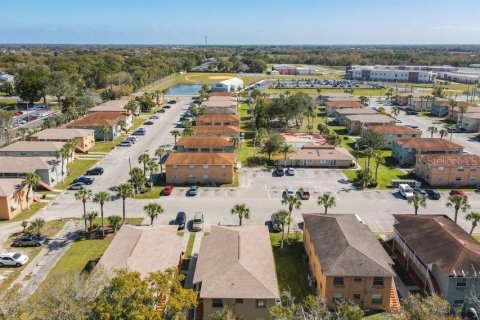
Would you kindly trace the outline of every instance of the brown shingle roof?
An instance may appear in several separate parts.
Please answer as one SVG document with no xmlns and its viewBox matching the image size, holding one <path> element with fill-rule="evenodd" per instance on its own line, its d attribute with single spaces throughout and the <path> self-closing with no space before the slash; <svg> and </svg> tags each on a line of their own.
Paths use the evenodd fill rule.
<svg viewBox="0 0 480 320">
<path fill-rule="evenodd" d="M 44 139 L 55 139 L 59 141 L 63 141 L 74 138 L 82 138 L 91 133 L 94 133 L 94 130 L 85 129 L 67 128 L 52 128 L 50 129 L 46 129 L 32 135 L 31 138 L 36 138 L 41 140 Z"/>
<path fill-rule="evenodd" d="M 354 108 L 361 108 L 366 107 L 361 102 L 357 101 L 340 101 L 336 100 L 338 101 L 329 101 L 325 102 L 325 106 L 330 107 L 335 107 Z"/>
<path fill-rule="evenodd" d="M 140 226 L 124 225 L 114 238 L 98 263 L 102 266 L 111 274 L 117 269 L 126 269 L 131 272 L 139 272 L 143 278 L 151 272 L 163 271 L 169 268 L 174 268 L 178 266 L 183 249 L 182 238 L 177 235 L 177 227 L 167 225 L 145 226 Z"/>
<path fill-rule="evenodd" d="M 109 126 L 113 126 L 117 124 L 119 120 L 125 119 L 125 112 L 92 112 L 81 118 L 73 122 L 68 124 L 67 127 L 90 126 L 99 126 L 104 125 Z"/>
<path fill-rule="evenodd" d="M 312 243 L 315 249 L 315 253 L 320 261 L 324 274 L 330 276 L 370 276 L 389 277 L 394 275 L 391 266 L 393 262 L 377 240 L 372 232 L 366 224 L 360 223 L 354 215 L 350 214 L 336 214 L 332 215 L 310 214 L 303 214 L 304 223 L 304 228 L 308 231 Z"/>
<path fill-rule="evenodd" d="M 415 92 L 401 92 L 396 94 L 398 95 L 396 96 L 401 97 L 406 97 L 419 98 L 423 96 L 423 97 L 427 96 L 432 97 L 432 95 L 430 94 Z"/>
<path fill-rule="evenodd" d="M 203 238 L 193 282 L 202 284 L 200 294 L 200 298 L 278 299 L 279 295 L 273 255 L 268 230 L 265 226 L 251 225 L 247 226 L 231 227 L 211 226 L 211 233 Z"/>
<path fill-rule="evenodd" d="M 221 126 L 212 125 L 208 126 L 193 126 L 192 128 L 195 134 L 202 133 L 210 133 L 214 134 L 225 133 L 240 133 L 240 128 L 235 126 Z"/>
<path fill-rule="evenodd" d="M 230 153 L 171 153 L 168 158 L 165 164 L 167 165 L 192 165 L 234 165 L 234 155 Z"/>
<path fill-rule="evenodd" d="M 396 121 L 392 118 L 381 114 L 373 114 L 371 115 L 347 115 L 346 118 L 347 119 L 351 121 L 358 121 L 362 123 L 390 123 Z"/>
<path fill-rule="evenodd" d="M 206 114 L 197 116 L 195 119 L 198 122 L 215 122 L 240 121 L 240 117 L 236 115 L 228 114 L 222 114 L 218 113 L 220 114 Z"/>
<path fill-rule="evenodd" d="M 39 169 L 49 169 L 50 167 L 49 162 L 58 162 L 61 160 L 51 157 L 0 157 L 0 173 L 23 173 L 34 172 Z"/>
<path fill-rule="evenodd" d="M 410 148 L 418 150 L 444 151 L 451 150 L 456 150 L 463 149 L 463 146 L 457 144 L 450 141 L 446 139 L 436 138 L 411 138 L 407 139 L 400 139 L 395 142 L 399 145 L 404 148 Z"/>
<path fill-rule="evenodd" d="M 12 178 L 1 178 L 0 181 L 0 196 L 2 197 L 6 197 L 10 196 L 15 193 L 18 189 L 22 187 L 23 180 L 22 179 Z"/>
<path fill-rule="evenodd" d="M 377 114 L 378 112 L 370 108 L 342 108 L 344 109 L 339 109 L 335 111 L 337 114 L 344 115 L 364 114 Z"/>
<path fill-rule="evenodd" d="M 124 108 L 128 103 L 131 100 L 127 100 L 121 99 L 119 100 L 110 100 L 90 109 L 89 108 L 89 112 L 123 112 L 127 112 Z"/>
<path fill-rule="evenodd" d="M 56 141 L 20 141 L 13 143 L 4 147 L 0 149 L 1 152 L 15 151 L 16 152 L 56 152 L 60 150 L 64 146 L 66 142 Z"/>
<path fill-rule="evenodd" d="M 209 101 L 204 101 L 201 106 L 204 107 L 237 107 L 237 102 L 233 101 L 225 100 L 213 100 Z"/>
<path fill-rule="evenodd" d="M 401 237 L 425 265 L 436 265 L 445 274 L 449 276 L 461 275 L 470 276 L 477 274 L 480 269 L 480 245 L 466 232 L 445 215 L 403 215 L 393 214 L 394 217 L 398 223 L 394 224 L 394 229 L 398 231 Z"/>
<path fill-rule="evenodd" d="M 185 137 L 182 137 L 177 143 L 178 146 L 183 146 L 186 148 L 213 148 L 233 146 L 233 144 L 228 137 L 216 137 L 194 136 L 189 136 Z"/>
<path fill-rule="evenodd" d="M 373 130 L 373 131 L 385 134 L 420 134 L 422 130 L 413 129 L 413 128 L 401 125 L 386 125 L 384 126 L 370 126 L 369 129 Z"/>
</svg>

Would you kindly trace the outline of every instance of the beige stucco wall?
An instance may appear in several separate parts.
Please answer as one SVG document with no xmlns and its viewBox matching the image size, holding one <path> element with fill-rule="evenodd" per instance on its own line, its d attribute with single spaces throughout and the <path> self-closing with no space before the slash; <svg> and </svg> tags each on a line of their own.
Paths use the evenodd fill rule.
<svg viewBox="0 0 480 320">
<path fill-rule="evenodd" d="M 24 189 L 24 193 L 22 195 L 21 203 L 16 201 L 13 196 L 8 196 L 0 197 L 0 220 L 9 220 L 13 218 L 22 211 L 22 207 L 25 211 L 27 207 L 26 196 L 26 189 Z M 16 207 L 13 211 L 12 209 L 12 205 L 16 206 Z M 32 196 L 32 192 L 30 192 L 30 199 Z"/>
<path fill-rule="evenodd" d="M 207 169 L 202 165 L 194 165 L 192 169 L 189 165 L 180 165 L 176 167 L 173 165 L 166 165 L 166 182 L 170 184 L 181 184 L 196 183 L 203 184 L 208 183 L 208 181 L 212 181 L 218 184 L 229 184 L 233 182 L 234 171 L 233 170 L 233 165 L 226 165 L 223 167 L 220 165 L 209 165 Z M 205 176 L 208 176 L 209 180 L 205 180 Z M 195 177 L 192 180 L 191 176 Z"/>
<path fill-rule="evenodd" d="M 235 299 L 222 299 L 224 306 L 225 306 L 234 311 L 235 315 L 238 317 L 244 317 L 241 319 L 250 320 L 269 319 L 269 309 L 275 305 L 275 299 L 266 299 L 266 307 L 262 308 L 256 308 L 256 299 L 244 299 L 242 304 L 235 303 Z M 211 315 L 217 311 L 223 310 L 220 308 L 212 308 L 212 299 L 204 299 L 204 319 L 208 320 L 212 319 Z"/>
</svg>

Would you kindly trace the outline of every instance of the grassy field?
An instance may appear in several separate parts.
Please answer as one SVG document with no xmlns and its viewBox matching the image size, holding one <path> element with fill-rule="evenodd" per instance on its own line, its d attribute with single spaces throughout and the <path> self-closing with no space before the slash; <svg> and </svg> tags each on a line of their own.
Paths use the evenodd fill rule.
<svg viewBox="0 0 480 320">
<path fill-rule="evenodd" d="M 303 257 L 303 245 L 302 241 L 293 241 L 290 243 L 284 242 L 284 248 L 280 248 L 281 238 L 281 234 L 271 234 L 270 236 L 276 268 L 278 283 L 280 291 L 289 290 L 298 301 L 302 300 L 308 295 L 313 294 L 313 290 L 308 286 L 308 268 Z"/>
<path fill-rule="evenodd" d="M 317 89 L 312 89 L 308 88 L 304 89 L 303 88 L 299 89 L 279 89 L 271 88 L 264 91 L 269 94 L 281 94 L 281 93 L 285 94 L 286 90 L 293 94 L 296 92 L 303 92 L 312 95 L 318 95 Z M 355 89 L 353 95 L 360 96 L 384 96 L 388 91 L 388 89 L 363 89 L 357 88 L 359 89 Z M 345 89 L 337 89 L 331 88 L 333 89 L 322 89 L 320 94 L 323 93 L 343 93 Z"/>
<path fill-rule="evenodd" d="M 237 158 L 243 165 L 248 165 L 248 159 L 252 157 L 256 154 L 260 154 L 260 150 L 258 147 L 254 148 L 253 145 L 254 132 L 252 129 L 251 117 L 248 111 L 249 107 L 247 103 L 240 103 L 240 107 L 239 114 L 241 122 L 240 127 L 241 127 L 241 131 L 245 133 L 245 140 L 241 142 L 240 146 L 238 151 Z"/>
<path fill-rule="evenodd" d="M 473 234 L 473 238 L 478 242 L 480 243 L 480 234 Z"/>
<path fill-rule="evenodd" d="M 34 203 L 30 203 L 30 209 L 22 212 L 20 213 L 12 219 L 10 221 L 12 222 L 21 221 L 27 219 L 31 217 L 46 206 L 48 204 L 44 202 L 36 202 Z M 8 222 L 8 221 L 4 221 L 4 223 Z"/>
<path fill-rule="evenodd" d="M 163 186 L 155 186 L 148 191 L 149 192 L 139 194 L 134 196 L 134 199 L 156 199 L 160 198 L 160 196 L 164 188 Z"/>
<path fill-rule="evenodd" d="M 73 181 L 75 179 L 79 177 L 83 174 L 90 168 L 95 165 L 98 161 L 99 160 L 76 160 L 69 164 L 68 163 L 68 168 L 70 172 L 70 175 L 66 178 L 64 182 L 60 183 L 55 186 L 56 189 L 64 189 L 68 187 Z"/>
</svg>

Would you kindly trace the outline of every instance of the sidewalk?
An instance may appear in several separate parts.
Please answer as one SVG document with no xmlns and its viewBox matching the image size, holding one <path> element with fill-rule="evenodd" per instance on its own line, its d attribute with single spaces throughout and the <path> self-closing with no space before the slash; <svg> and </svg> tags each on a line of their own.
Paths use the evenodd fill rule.
<svg viewBox="0 0 480 320">
<path fill-rule="evenodd" d="M 197 232 L 196 235 L 192 250 L 190 263 L 187 271 L 185 283 L 185 288 L 190 289 L 194 288 L 193 287 L 193 277 L 195 272 L 198 255 L 200 248 L 201 242 L 203 238 L 204 234 L 203 232 Z"/>
</svg>

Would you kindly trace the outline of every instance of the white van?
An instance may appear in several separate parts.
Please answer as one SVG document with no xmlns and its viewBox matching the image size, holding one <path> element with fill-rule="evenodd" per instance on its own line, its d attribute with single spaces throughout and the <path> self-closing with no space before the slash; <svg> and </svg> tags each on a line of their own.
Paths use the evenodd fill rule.
<svg viewBox="0 0 480 320">
<path fill-rule="evenodd" d="M 398 190 L 401 195 L 406 199 L 407 199 L 414 196 L 414 190 L 407 184 L 399 184 L 399 186 Z"/>
</svg>

